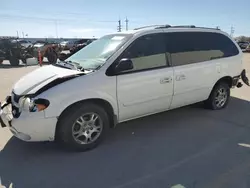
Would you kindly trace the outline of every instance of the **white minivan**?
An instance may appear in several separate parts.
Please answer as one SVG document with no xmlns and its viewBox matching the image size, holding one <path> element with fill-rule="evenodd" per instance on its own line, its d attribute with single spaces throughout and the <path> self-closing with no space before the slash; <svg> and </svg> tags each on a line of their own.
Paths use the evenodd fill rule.
<svg viewBox="0 0 250 188">
<path fill-rule="evenodd" d="M 249 85 L 246 72 L 243 68 L 242 53 L 237 43 L 226 34 L 218 29 L 189 26 L 180 26 L 160 25 L 140 28 L 130 31 L 111 34 L 104 36 L 90 44 L 63 62 L 39 68 L 23 77 L 15 84 L 11 93 L 1 107 L 2 111 L 0 121 L 3 127 L 7 126 L 16 137 L 25 141 L 56 141 L 74 150 L 81 151 L 94 148 L 102 139 L 109 128 L 115 127 L 118 123 L 203 101 L 206 107 L 215 110 L 224 109 L 230 100 L 230 89 L 242 86 L 241 79 L 245 84 Z"/>
</svg>

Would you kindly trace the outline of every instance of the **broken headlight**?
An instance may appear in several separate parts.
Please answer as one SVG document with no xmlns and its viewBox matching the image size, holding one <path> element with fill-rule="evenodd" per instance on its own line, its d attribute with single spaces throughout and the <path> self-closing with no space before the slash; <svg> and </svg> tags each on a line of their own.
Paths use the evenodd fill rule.
<svg viewBox="0 0 250 188">
<path fill-rule="evenodd" d="M 21 106 L 22 110 L 32 112 L 37 112 L 45 110 L 49 105 L 50 103 L 47 99 L 37 98 L 39 99 L 24 98 L 23 100 L 22 98 Z"/>
</svg>

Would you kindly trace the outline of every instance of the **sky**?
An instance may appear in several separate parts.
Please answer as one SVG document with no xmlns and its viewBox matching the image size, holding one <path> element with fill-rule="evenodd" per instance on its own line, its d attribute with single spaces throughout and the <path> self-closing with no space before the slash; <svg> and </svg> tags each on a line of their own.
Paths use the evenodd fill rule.
<svg viewBox="0 0 250 188">
<path fill-rule="evenodd" d="M 15 36 L 42 37 L 76 38 L 87 37 L 100 37 L 106 34 L 117 31 L 118 21 L 121 18 L 122 25 L 122 29 L 125 30 L 125 19 L 128 18 L 128 25 L 129 29 L 147 25 L 161 24 L 180 25 L 192 25 L 208 27 L 214 27 L 218 26 L 225 32 L 230 33 L 231 27 L 234 27 L 234 36 L 238 36 L 243 35 L 250 36 L 250 0 L 197 0 L 106 0 L 44 0 L 40 1 L 30 0 L 0 0 L 0 36 Z"/>
</svg>

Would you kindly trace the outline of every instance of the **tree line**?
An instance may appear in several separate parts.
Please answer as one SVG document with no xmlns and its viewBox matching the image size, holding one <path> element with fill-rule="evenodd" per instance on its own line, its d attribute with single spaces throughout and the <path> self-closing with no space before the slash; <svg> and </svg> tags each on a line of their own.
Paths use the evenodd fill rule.
<svg viewBox="0 0 250 188">
<path fill-rule="evenodd" d="M 234 38 L 236 39 L 234 40 L 241 42 L 250 42 L 250 37 L 246 36 L 239 36 Z"/>
</svg>

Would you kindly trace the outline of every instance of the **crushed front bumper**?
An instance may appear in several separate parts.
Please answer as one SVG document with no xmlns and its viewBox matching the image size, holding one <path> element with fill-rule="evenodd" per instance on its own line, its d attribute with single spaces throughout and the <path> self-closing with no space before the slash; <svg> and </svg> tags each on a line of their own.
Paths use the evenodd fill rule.
<svg viewBox="0 0 250 188">
<path fill-rule="evenodd" d="M 13 118 L 12 113 L 10 108 L 11 102 L 11 97 L 9 96 L 7 97 L 6 98 L 6 99 L 4 103 L 1 103 L 0 101 L 0 125 L 3 127 L 11 126 L 11 121 Z"/>
<path fill-rule="evenodd" d="M 13 117 L 11 105 L 10 97 L 8 96 L 3 104 L 0 103 L 1 108 L 0 109 L 0 123 L 1 127 L 8 127 L 10 131 L 11 131 L 13 135 L 20 139 L 25 141 L 29 141 L 31 138 L 30 136 L 21 132 L 20 132 L 13 127 L 12 125 L 12 121 Z"/>
<path fill-rule="evenodd" d="M 18 111 L 17 107 L 14 106 L 11 99 L 13 97 L 7 97 L 5 102 L 1 104 L 0 121 L 1 126 L 4 127 L 8 127 L 15 137 L 24 141 L 34 142 L 47 141 L 53 141 L 55 137 L 55 133 L 57 121 L 57 117 L 46 118 L 44 114 L 44 111 L 31 113 L 26 111 L 20 112 Z"/>
</svg>

